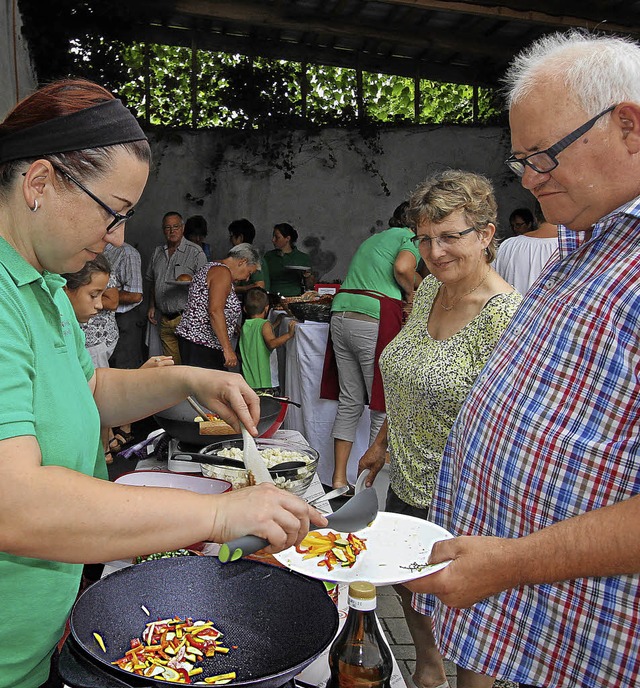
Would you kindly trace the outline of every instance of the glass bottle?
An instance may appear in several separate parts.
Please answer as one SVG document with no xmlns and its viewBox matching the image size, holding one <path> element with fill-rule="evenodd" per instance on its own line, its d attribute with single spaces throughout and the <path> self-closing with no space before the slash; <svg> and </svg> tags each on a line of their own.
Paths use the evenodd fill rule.
<svg viewBox="0 0 640 688">
<path fill-rule="evenodd" d="M 331 646 L 329 657 L 331 677 L 327 688 L 389 688 L 393 667 L 392 655 L 387 643 L 379 627 L 375 611 L 376 605 L 376 590 L 373 584 L 366 582 L 354 582 L 349 585 L 348 614 L 345 625 Z"/>
</svg>

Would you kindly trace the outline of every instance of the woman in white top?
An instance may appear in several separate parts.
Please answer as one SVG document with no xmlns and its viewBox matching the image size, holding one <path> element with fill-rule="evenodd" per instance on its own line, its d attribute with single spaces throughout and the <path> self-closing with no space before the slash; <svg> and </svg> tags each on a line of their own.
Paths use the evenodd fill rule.
<svg viewBox="0 0 640 688">
<path fill-rule="evenodd" d="M 505 281 L 515 287 L 517 291 L 524 295 L 529 289 L 553 254 L 558 250 L 557 226 L 547 222 L 542 218 L 538 228 L 525 234 L 505 239 L 500 245 L 494 265 L 495 269 Z"/>
</svg>

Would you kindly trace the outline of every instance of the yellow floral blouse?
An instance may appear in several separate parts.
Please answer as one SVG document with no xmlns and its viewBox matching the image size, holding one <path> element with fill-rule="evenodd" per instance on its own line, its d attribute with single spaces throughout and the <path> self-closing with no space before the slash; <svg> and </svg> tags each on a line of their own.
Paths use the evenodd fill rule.
<svg viewBox="0 0 640 688">
<path fill-rule="evenodd" d="M 448 435 L 465 398 L 522 299 L 520 293 L 499 294 L 491 298 L 479 314 L 461 330 L 446 340 L 435 340 L 429 334 L 427 326 L 430 312 L 441 282 L 429 275 L 421 284 L 415 295 L 412 312 L 406 325 L 384 350 L 380 358 L 380 367 L 384 383 L 390 457 L 390 485 L 398 497 L 410 505 L 423 508 L 430 506 L 432 493 Z"/>
</svg>

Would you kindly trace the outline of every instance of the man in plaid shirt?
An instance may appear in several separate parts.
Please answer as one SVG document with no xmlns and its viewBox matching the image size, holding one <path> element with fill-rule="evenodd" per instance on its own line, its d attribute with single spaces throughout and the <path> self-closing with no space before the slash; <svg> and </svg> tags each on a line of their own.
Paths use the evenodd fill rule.
<svg viewBox="0 0 640 688">
<path fill-rule="evenodd" d="M 458 688 L 485 688 L 498 676 L 544 688 L 563 686 L 636 686 L 640 681 L 640 315 L 640 46 L 622 39 L 568 33 L 543 38 L 515 59 L 507 76 L 513 154 L 507 162 L 540 203 L 546 219 L 559 225 L 559 253 L 553 257 L 529 292 L 468 397 L 449 438 L 432 506 L 432 519 L 459 537 L 436 544 L 431 563 L 452 559 L 448 568 L 410 584 L 413 591 L 437 595 L 433 629 L 442 654 L 464 668 Z M 425 596 L 415 595 L 414 606 L 423 608 Z"/>
</svg>

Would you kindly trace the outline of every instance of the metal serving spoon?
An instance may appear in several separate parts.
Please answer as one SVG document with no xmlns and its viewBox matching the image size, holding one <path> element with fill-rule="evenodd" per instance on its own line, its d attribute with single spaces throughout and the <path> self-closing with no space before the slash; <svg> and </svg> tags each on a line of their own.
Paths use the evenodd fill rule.
<svg viewBox="0 0 640 688">
<path fill-rule="evenodd" d="M 187 396 L 186 400 L 192 407 L 196 412 L 202 419 L 204 421 L 208 420 L 208 416 L 209 416 L 211 412 L 204 408 L 199 402 L 195 400 L 195 398 L 191 396 Z"/>
<path fill-rule="evenodd" d="M 334 489 L 329 492 L 325 494 L 320 495 L 308 501 L 308 505 L 313 505 L 317 502 L 325 499 L 328 501 L 341 496 L 350 490 L 350 485 L 345 485 Z"/>
<path fill-rule="evenodd" d="M 376 491 L 371 487 L 363 490 L 352 498 L 343 506 L 335 512 L 327 516 L 328 525 L 324 527 L 333 529 L 343 532 L 353 532 L 363 529 L 376 519 L 378 511 L 378 499 Z M 269 545 L 268 540 L 252 535 L 247 535 L 221 545 L 218 555 L 219 560 L 223 563 L 237 560 L 244 556 L 248 556 Z"/>
</svg>

